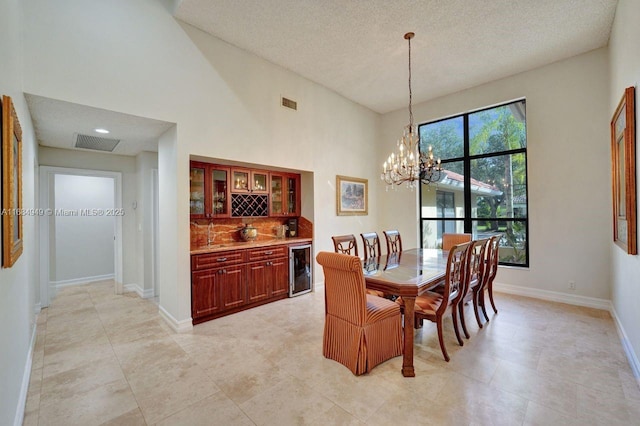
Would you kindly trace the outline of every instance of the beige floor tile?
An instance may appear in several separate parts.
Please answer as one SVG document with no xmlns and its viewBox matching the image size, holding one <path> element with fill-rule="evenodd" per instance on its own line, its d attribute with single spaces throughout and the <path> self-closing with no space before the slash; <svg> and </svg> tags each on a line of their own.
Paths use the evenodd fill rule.
<svg viewBox="0 0 640 426">
<path fill-rule="evenodd" d="M 157 426 L 181 426 L 186 425 L 193 426 L 226 425 L 251 426 L 255 424 L 222 392 L 217 393 L 190 405 L 184 409 L 156 423 Z"/>
<path fill-rule="evenodd" d="M 136 408 L 130 411 L 101 424 L 101 426 L 146 426 L 147 424 L 139 408 Z"/>
<path fill-rule="evenodd" d="M 125 379 L 109 383 L 86 392 L 77 393 L 72 395 L 48 394 L 41 395 L 39 419 L 39 425 L 43 426 L 50 425 L 80 425 L 101 424 L 137 408 L 137 403 Z"/>
<path fill-rule="evenodd" d="M 164 363 L 157 363 L 152 366 L 141 366 L 137 370 L 125 374 L 136 398 L 139 406 L 147 423 L 153 424 L 185 408 L 193 402 L 218 392 L 219 388 L 206 374 L 203 369 L 194 362 L 185 354 L 181 358 L 173 359 Z"/>
<path fill-rule="evenodd" d="M 547 426 L 552 425 L 575 426 L 585 426 L 584 420 L 579 419 L 574 416 L 567 415 L 529 400 L 523 426 Z"/>
<path fill-rule="evenodd" d="M 577 385 L 560 377 L 547 376 L 533 370 L 503 360 L 496 370 L 490 384 L 490 388 L 512 393 L 570 416 L 577 416 Z"/>
<path fill-rule="evenodd" d="M 300 381 L 292 378 L 282 382 L 268 389 L 251 399 L 241 404 L 240 407 L 256 425 L 283 425 L 304 424 L 318 422 L 326 418 L 328 412 L 334 408 L 335 404 L 325 397 L 310 388 Z"/>
<path fill-rule="evenodd" d="M 578 385 L 577 392 L 577 408 L 581 418 L 589 419 L 590 418 L 597 419 L 599 423 L 611 425 L 626 425 L 633 424 L 627 404 L 627 401 L 619 395 L 611 394 L 608 389 L 602 390 L 598 390 Z M 635 420 L 640 420 L 636 417 Z"/>
</svg>

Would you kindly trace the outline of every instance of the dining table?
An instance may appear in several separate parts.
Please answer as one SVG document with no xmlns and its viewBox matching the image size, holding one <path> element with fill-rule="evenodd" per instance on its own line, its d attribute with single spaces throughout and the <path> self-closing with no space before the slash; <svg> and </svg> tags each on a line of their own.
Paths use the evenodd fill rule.
<svg viewBox="0 0 640 426">
<path fill-rule="evenodd" d="M 413 361 L 414 339 L 414 310 L 416 297 L 439 285 L 445 279 L 448 256 L 448 251 L 436 249 L 427 249 L 415 248 L 376 257 L 371 257 L 363 261 L 363 270 L 367 289 L 378 290 L 390 295 L 401 296 L 404 301 L 403 340 L 403 360 L 402 373 L 404 377 L 415 377 L 415 372 Z"/>
</svg>

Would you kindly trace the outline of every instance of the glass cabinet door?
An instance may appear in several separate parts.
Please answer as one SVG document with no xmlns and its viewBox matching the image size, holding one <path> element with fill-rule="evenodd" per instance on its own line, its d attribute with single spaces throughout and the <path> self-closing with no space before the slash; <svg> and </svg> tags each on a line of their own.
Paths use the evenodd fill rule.
<svg viewBox="0 0 640 426">
<path fill-rule="evenodd" d="M 271 215 L 282 215 L 284 211 L 283 206 L 283 176 L 279 175 L 271 174 Z"/>
<path fill-rule="evenodd" d="M 205 215 L 205 172 L 207 168 L 193 165 L 190 169 L 190 214 L 193 216 Z"/>
<path fill-rule="evenodd" d="M 248 192 L 250 188 L 250 170 L 242 170 L 234 169 L 232 172 L 232 190 L 235 192 Z"/>
<path fill-rule="evenodd" d="M 264 172 L 259 172 L 255 171 L 251 173 L 252 178 L 251 183 L 251 192 L 268 193 L 269 188 L 267 183 L 268 181 L 268 173 Z"/>
<path fill-rule="evenodd" d="M 288 186 L 287 213 L 289 215 L 297 215 L 298 196 L 297 189 L 297 179 L 294 177 L 287 177 Z"/>
<path fill-rule="evenodd" d="M 228 216 L 229 212 L 229 198 L 228 185 L 229 173 L 228 169 L 214 169 L 211 170 L 212 188 L 212 212 L 213 216 Z"/>
</svg>

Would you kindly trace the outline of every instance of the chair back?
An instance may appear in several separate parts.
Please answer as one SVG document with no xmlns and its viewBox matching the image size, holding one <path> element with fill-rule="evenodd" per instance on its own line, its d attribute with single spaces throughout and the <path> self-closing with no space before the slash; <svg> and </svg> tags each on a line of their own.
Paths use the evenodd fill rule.
<svg viewBox="0 0 640 426">
<path fill-rule="evenodd" d="M 402 243 L 400 234 L 398 230 L 388 230 L 383 232 L 385 236 L 387 249 L 387 254 L 394 253 L 402 251 Z"/>
<path fill-rule="evenodd" d="M 334 247 L 335 253 L 338 253 L 355 256 L 359 256 L 358 252 L 358 248 L 356 238 L 353 234 L 348 234 L 350 235 L 332 236 Z"/>
<path fill-rule="evenodd" d="M 485 287 L 489 282 L 493 281 L 497 273 L 499 258 L 499 243 L 502 238 L 502 234 L 491 237 L 488 246 L 486 256 L 486 262 L 487 268 L 485 280 Z"/>
<path fill-rule="evenodd" d="M 469 242 L 453 246 L 449 251 L 446 270 L 443 293 L 443 299 L 441 304 L 436 310 L 438 314 L 442 315 L 449 304 L 457 305 L 464 294 L 465 287 L 465 283 L 467 279 L 468 269 L 466 266 L 468 258 L 467 254 L 472 243 Z"/>
<path fill-rule="evenodd" d="M 486 281 L 488 269 L 486 262 L 486 252 L 490 239 L 473 240 L 471 243 L 468 254 L 467 267 L 468 269 L 464 292 L 466 294 L 470 287 L 474 287 L 478 285 L 483 286 Z"/>
<path fill-rule="evenodd" d="M 375 231 L 370 233 L 362 233 L 360 234 L 363 241 L 364 255 L 364 259 L 366 260 L 372 257 L 377 257 L 381 255 L 380 241 L 377 233 Z"/>
<path fill-rule="evenodd" d="M 455 245 L 472 241 L 472 235 L 467 233 L 458 234 L 456 233 L 444 233 L 442 236 L 442 250 L 446 251 L 451 249 Z"/>
<path fill-rule="evenodd" d="M 317 262 L 323 267 L 325 282 L 325 313 L 337 317 L 355 325 L 364 325 L 366 314 L 366 287 L 361 260 L 357 257 L 339 253 L 321 252 L 316 257 Z"/>
</svg>

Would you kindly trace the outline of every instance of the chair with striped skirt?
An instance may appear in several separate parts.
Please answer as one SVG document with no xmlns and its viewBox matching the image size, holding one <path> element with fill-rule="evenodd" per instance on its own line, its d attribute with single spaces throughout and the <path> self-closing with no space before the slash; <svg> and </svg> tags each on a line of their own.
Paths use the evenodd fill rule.
<svg viewBox="0 0 640 426">
<path fill-rule="evenodd" d="M 323 344 L 323 355 L 344 365 L 356 375 L 370 372 L 375 366 L 391 358 L 402 355 L 403 339 L 400 307 L 394 302 L 375 296 L 366 294 L 362 264 L 358 257 L 338 253 L 320 252 L 315 258 L 323 268 L 325 280 L 325 322 Z"/>
</svg>

